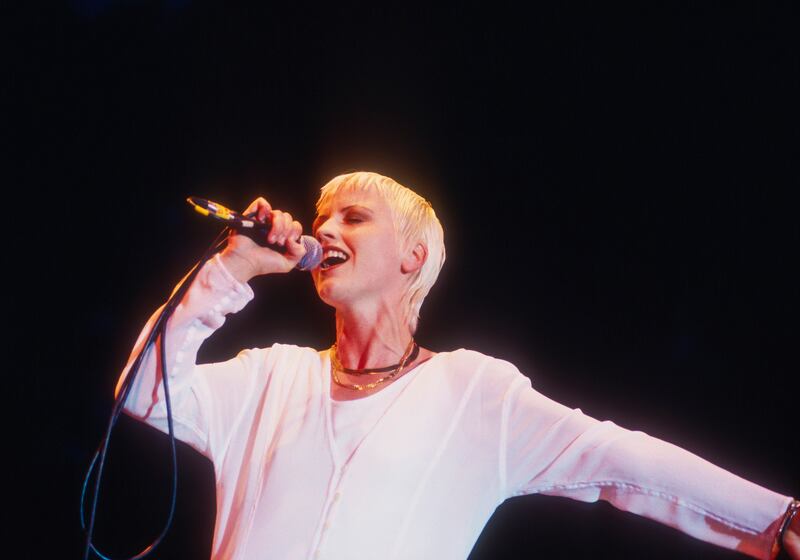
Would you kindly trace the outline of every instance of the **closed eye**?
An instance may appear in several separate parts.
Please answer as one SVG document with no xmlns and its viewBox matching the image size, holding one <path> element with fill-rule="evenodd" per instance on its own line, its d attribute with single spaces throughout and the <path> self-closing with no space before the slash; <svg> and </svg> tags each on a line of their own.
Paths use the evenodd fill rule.
<svg viewBox="0 0 800 560">
<path fill-rule="evenodd" d="M 346 224 L 357 224 L 369 221 L 369 217 L 360 212 L 345 212 L 349 209 L 345 208 L 341 215 L 343 215 L 342 221 Z M 316 235 L 317 231 L 329 218 L 329 216 L 322 214 L 317 217 L 312 224 L 312 234 Z"/>
<path fill-rule="evenodd" d="M 345 218 L 345 222 L 348 223 L 360 223 L 366 221 L 366 219 L 360 214 L 348 214 Z"/>
</svg>

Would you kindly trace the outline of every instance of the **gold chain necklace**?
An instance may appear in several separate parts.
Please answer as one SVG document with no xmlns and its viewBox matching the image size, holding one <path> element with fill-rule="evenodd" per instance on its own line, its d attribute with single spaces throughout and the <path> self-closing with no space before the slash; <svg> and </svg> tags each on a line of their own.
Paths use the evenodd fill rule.
<svg viewBox="0 0 800 560">
<path fill-rule="evenodd" d="M 347 384 L 342 382 L 337 375 L 337 371 L 341 371 L 344 369 L 338 359 L 336 344 L 334 343 L 331 348 L 331 362 L 334 381 L 341 386 L 349 389 L 361 391 L 371 389 L 382 383 L 392 379 L 400 373 L 405 366 L 411 353 L 412 349 L 415 345 L 413 337 L 396 369 L 387 376 L 380 379 L 374 382 L 362 385 L 358 384 Z"/>
</svg>

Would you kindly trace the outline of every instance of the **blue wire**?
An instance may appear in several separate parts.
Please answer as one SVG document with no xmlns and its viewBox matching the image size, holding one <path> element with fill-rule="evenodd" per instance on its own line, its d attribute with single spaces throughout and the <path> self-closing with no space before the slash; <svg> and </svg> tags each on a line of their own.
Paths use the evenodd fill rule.
<svg viewBox="0 0 800 560">
<path fill-rule="evenodd" d="M 156 540 L 139 553 L 127 560 L 140 560 L 150 554 L 160 543 L 170 528 L 176 507 L 177 485 L 177 457 L 166 363 L 166 327 L 168 320 L 190 286 L 201 268 L 221 245 L 222 237 L 229 231 L 227 227 L 217 237 L 167 302 L 147 338 L 123 382 L 122 388 L 115 401 L 103 441 L 93 457 L 82 486 L 80 506 L 80 515 L 81 529 L 86 532 L 86 546 L 84 552 L 84 560 L 88 560 L 91 550 L 103 560 L 114 560 L 99 551 L 92 543 L 95 517 L 105 459 L 112 432 L 123 410 L 123 406 L 129 394 L 145 353 L 152 343 L 160 338 L 160 362 L 167 412 L 173 474 L 172 495 L 169 515 L 166 525 Z M 100 460 L 93 498 L 88 531 L 84 521 L 84 504 L 87 486 L 99 456 Z"/>
</svg>

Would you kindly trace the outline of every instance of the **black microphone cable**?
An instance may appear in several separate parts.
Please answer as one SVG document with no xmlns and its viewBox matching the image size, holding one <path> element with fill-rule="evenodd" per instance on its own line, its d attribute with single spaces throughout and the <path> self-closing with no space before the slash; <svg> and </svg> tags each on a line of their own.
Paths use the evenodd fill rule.
<svg viewBox="0 0 800 560">
<path fill-rule="evenodd" d="M 82 487 L 80 506 L 80 515 L 81 527 L 86 533 L 86 542 L 83 559 L 89 560 L 91 551 L 104 560 L 112 560 L 97 549 L 92 542 L 96 512 L 100 489 L 100 485 L 109 443 L 113 429 L 122 413 L 124 404 L 130 392 L 136 375 L 146 352 L 154 341 L 159 341 L 160 367 L 164 391 L 171 448 L 171 460 L 173 473 L 171 502 L 169 515 L 166 525 L 156 540 L 139 553 L 127 560 L 139 560 L 146 557 L 160 544 L 170 527 L 174 516 L 177 491 L 177 467 L 176 448 L 166 362 L 166 326 L 169 319 L 196 277 L 202 267 L 226 242 L 228 233 L 234 230 L 226 226 L 215 239 L 202 256 L 198 262 L 174 291 L 166 303 L 131 366 L 114 403 L 107 428 L 100 446 L 94 454 Z M 99 464 L 95 481 L 88 526 L 84 523 L 84 505 L 86 489 L 98 458 Z"/>
</svg>

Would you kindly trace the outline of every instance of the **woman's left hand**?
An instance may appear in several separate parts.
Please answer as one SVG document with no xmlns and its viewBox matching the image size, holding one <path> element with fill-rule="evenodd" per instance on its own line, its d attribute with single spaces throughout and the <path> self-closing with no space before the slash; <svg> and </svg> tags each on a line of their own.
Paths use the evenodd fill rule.
<svg viewBox="0 0 800 560">
<path fill-rule="evenodd" d="M 783 540 L 784 547 L 789 556 L 793 560 L 800 560 L 800 512 L 793 519 L 791 524 L 787 529 L 784 535 Z"/>
</svg>

